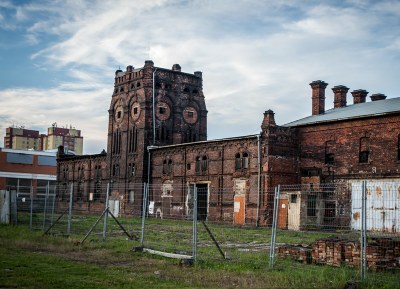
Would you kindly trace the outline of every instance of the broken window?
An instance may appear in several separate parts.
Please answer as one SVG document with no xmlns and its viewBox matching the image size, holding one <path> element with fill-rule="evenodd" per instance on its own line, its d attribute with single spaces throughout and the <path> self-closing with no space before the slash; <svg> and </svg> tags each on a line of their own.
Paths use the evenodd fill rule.
<svg viewBox="0 0 400 289">
<path fill-rule="evenodd" d="M 238 152 L 235 156 L 235 169 L 236 171 L 240 171 L 241 169 L 241 167 L 242 163 L 241 158 L 239 153 Z"/>
<path fill-rule="evenodd" d="M 135 165 L 134 163 L 130 163 L 129 165 L 128 163 L 128 177 L 136 175 L 135 174 Z"/>
<path fill-rule="evenodd" d="M 242 165 L 243 170 L 247 170 L 248 168 L 248 153 L 243 153 L 243 157 L 242 159 L 243 167 Z"/>
<path fill-rule="evenodd" d="M 369 138 L 367 137 L 362 137 L 361 139 L 360 137 L 360 141 L 359 158 L 359 163 L 368 163 L 369 161 L 370 150 L 369 149 Z"/>
</svg>

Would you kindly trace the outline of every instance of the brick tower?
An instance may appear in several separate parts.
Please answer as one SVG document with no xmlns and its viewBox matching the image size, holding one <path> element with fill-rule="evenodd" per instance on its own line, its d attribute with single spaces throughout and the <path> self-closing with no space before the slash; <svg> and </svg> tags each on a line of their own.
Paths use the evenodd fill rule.
<svg viewBox="0 0 400 289">
<path fill-rule="evenodd" d="M 181 72 L 180 64 L 176 64 L 170 69 L 155 67 L 153 61 L 145 61 L 144 67 L 138 68 L 127 66 L 126 71 L 116 70 L 114 89 L 109 110 L 108 139 L 107 160 L 109 177 L 113 182 L 133 184 L 147 182 L 148 176 L 148 146 L 160 146 L 207 140 L 207 112 L 202 87 L 202 72 L 196 72 L 192 74 Z"/>
</svg>

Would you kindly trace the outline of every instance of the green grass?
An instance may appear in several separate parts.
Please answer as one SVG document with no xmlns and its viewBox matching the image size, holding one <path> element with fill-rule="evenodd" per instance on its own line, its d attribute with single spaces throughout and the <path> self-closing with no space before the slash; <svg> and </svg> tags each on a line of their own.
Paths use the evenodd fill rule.
<svg viewBox="0 0 400 289">
<path fill-rule="evenodd" d="M 274 269 L 269 269 L 267 252 L 246 253 L 230 260 L 223 260 L 217 256 L 216 248 L 200 248 L 199 254 L 211 254 L 210 258 L 200 258 L 193 267 L 179 266 L 179 261 L 132 251 L 131 248 L 137 243 L 123 238 L 108 238 L 105 242 L 100 238 L 94 238 L 80 245 L 81 236 L 73 235 L 68 238 L 48 235 L 44 236 L 38 231 L 29 231 L 24 227 L 4 226 L 0 227 L 0 288 L 345 288 L 347 283 L 358 278 L 357 270 L 345 267 L 337 268 L 326 266 L 305 265 L 285 259 L 278 259 Z M 369 280 L 360 284 L 360 288 L 400 288 L 400 275 L 392 273 L 376 273 L 368 272 Z M 264 230 L 245 228 L 243 232 L 234 234 L 228 230 L 224 237 L 228 239 L 243 235 L 244 242 L 250 240 L 248 235 L 255 234 L 258 240 L 264 240 Z M 174 226 L 174 221 L 167 221 L 168 226 Z M 214 224 L 212 230 L 217 231 L 218 226 Z M 288 239 L 296 238 L 290 233 Z M 216 257 L 212 258 L 213 253 Z"/>
</svg>

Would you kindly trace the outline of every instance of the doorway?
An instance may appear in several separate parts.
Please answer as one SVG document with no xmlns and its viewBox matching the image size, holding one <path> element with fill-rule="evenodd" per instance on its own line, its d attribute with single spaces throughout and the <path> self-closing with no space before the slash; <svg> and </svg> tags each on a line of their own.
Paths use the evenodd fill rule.
<svg viewBox="0 0 400 289">
<path fill-rule="evenodd" d="M 208 215 L 208 184 L 196 184 L 197 192 L 197 204 L 198 220 L 206 220 Z"/>
</svg>

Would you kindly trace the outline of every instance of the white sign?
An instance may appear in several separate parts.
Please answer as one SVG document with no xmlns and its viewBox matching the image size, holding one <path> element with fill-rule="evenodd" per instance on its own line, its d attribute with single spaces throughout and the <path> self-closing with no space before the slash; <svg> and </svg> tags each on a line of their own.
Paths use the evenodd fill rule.
<svg viewBox="0 0 400 289">
<path fill-rule="evenodd" d="M 240 211 L 240 202 L 234 202 L 234 211 L 235 213 L 239 213 Z"/>
</svg>

